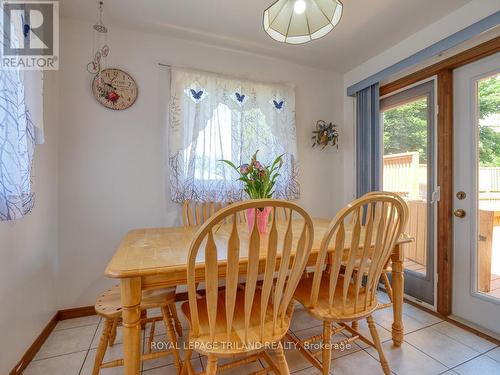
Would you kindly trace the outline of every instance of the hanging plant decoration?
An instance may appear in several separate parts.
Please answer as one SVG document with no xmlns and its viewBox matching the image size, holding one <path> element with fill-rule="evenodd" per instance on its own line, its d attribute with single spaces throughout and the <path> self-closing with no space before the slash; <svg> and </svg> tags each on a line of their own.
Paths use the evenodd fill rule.
<svg viewBox="0 0 500 375">
<path fill-rule="evenodd" d="M 318 120 L 316 124 L 316 130 L 313 130 L 313 138 L 312 136 L 313 143 L 312 147 L 319 146 L 323 149 L 329 144 L 338 148 L 338 142 L 339 134 L 337 128 L 338 127 L 331 122 L 327 124 L 324 120 Z"/>
</svg>

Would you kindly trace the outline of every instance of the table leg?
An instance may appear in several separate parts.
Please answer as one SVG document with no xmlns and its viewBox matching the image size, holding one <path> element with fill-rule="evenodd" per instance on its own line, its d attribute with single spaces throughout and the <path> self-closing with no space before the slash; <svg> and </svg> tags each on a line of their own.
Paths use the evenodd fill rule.
<svg viewBox="0 0 500 375">
<path fill-rule="evenodd" d="M 129 375 L 139 375 L 141 366 L 141 348 L 140 344 L 141 330 L 141 313 L 140 306 L 142 293 L 141 290 L 141 278 L 129 278 L 121 280 L 121 295 L 123 323 L 124 351 L 123 349 L 124 359 L 124 374 Z"/>
<path fill-rule="evenodd" d="M 404 283 L 404 268 L 403 264 L 404 256 L 403 246 L 397 245 L 391 257 L 392 259 L 392 278 L 393 300 L 393 313 L 392 336 L 393 342 L 395 346 L 401 346 L 404 339 L 403 314 Z"/>
</svg>

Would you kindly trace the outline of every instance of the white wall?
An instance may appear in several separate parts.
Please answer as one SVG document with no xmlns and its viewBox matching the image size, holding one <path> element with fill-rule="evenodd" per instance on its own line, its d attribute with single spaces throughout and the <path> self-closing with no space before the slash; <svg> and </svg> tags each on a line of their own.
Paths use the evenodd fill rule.
<svg viewBox="0 0 500 375">
<path fill-rule="evenodd" d="M 500 10 L 500 2 L 496 0 L 473 0 L 467 4 L 383 52 L 351 70 L 344 75 L 344 132 L 343 137 L 344 145 L 343 150 L 344 174 L 344 201 L 347 202 L 355 196 L 354 179 L 354 163 L 355 153 L 353 130 L 354 132 L 354 100 L 345 94 L 348 87 L 374 74 L 435 43 Z"/>
<path fill-rule="evenodd" d="M 58 107 L 57 98 L 58 86 L 56 73 L 50 72 L 45 75 L 44 84 L 46 94 L 45 109 L 45 126 L 46 144 L 36 146 L 34 162 L 34 172 L 35 206 L 31 214 L 13 222 L 0 222 L 0 249 L 1 253 L 0 270 L 0 375 L 9 373 L 57 311 L 57 295 L 56 280 L 57 276 L 58 220 L 58 188 L 57 179 L 58 169 L 57 162 L 58 136 L 57 127 Z"/>
<path fill-rule="evenodd" d="M 302 197 L 300 203 L 314 215 L 331 217 L 341 207 L 343 194 L 343 172 L 342 153 L 335 150 L 320 151 L 311 149 L 311 131 L 317 119 L 331 120 L 340 125 L 343 118 L 342 97 L 343 81 L 341 76 L 275 59 L 152 34 L 113 27 L 108 38 L 111 49 L 109 65 L 124 68 L 136 79 L 139 87 L 139 100 L 130 108 L 123 111 L 112 111 L 100 106 L 90 94 L 91 77 L 84 68 L 91 55 L 92 40 L 89 23 L 66 19 L 63 24 L 60 80 L 61 84 L 60 181 L 60 227 L 59 246 L 60 264 L 59 301 L 61 309 L 93 304 L 96 297 L 110 281 L 103 276 L 104 269 L 124 234 L 131 228 L 180 224 L 179 208 L 167 198 L 168 186 L 166 182 L 166 111 L 168 99 L 168 69 L 158 67 L 158 62 L 241 76 L 262 81 L 291 82 L 296 84 L 296 111 Z"/>
</svg>

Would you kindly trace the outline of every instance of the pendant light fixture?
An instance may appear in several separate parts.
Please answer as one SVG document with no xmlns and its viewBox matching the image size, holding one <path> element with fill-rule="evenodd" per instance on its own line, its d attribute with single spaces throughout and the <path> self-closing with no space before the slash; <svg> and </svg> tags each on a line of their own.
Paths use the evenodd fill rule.
<svg viewBox="0 0 500 375">
<path fill-rule="evenodd" d="M 265 9 L 263 23 L 265 31 L 274 39 L 280 42 L 292 44 L 302 44 L 322 37 L 329 33 L 339 22 L 341 18 L 343 6 L 340 0 L 278 0 L 267 9 Z"/>
</svg>

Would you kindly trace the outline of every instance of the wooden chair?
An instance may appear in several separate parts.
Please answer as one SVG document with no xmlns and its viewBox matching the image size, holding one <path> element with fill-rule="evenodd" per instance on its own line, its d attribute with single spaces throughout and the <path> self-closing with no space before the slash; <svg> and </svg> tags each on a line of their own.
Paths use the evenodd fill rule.
<svg viewBox="0 0 500 375">
<path fill-rule="evenodd" d="M 220 202 L 197 202 L 190 200 L 186 200 L 183 204 L 183 226 L 188 227 L 201 225 L 217 212 L 228 204 Z"/>
<path fill-rule="evenodd" d="M 313 224 L 308 214 L 294 203 L 278 200 L 263 199 L 235 203 L 219 211 L 200 228 L 191 244 L 188 256 L 188 300 L 181 308 L 190 325 L 187 351 L 182 373 L 194 373 L 189 361 L 193 350 L 208 356 L 207 374 L 215 374 L 242 364 L 250 363 L 262 357 L 270 366 L 258 373 L 264 374 L 270 371 L 281 374 L 289 374 L 281 342 L 289 327 L 293 311 L 292 298 L 311 251 L 313 240 Z M 300 221 L 279 222 L 273 218 L 268 226 L 268 234 L 259 234 L 256 219 L 252 231 L 248 234 L 248 224 L 239 222 L 238 215 L 248 209 L 256 209 L 260 207 L 271 207 L 274 213 L 279 208 L 287 208 L 290 218 L 294 212 Z M 200 281 L 205 282 L 207 292 L 203 298 L 197 298 L 196 283 Z M 242 358 L 221 366 L 217 364 L 219 358 L 237 356 Z M 277 364 L 267 352 L 267 348 L 275 352 Z M 245 277 L 245 285 L 239 284 L 238 279 Z M 227 222 L 221 233 L 220 222 Z M 204 272 L 200 265 L 200 259 L 204 259 Z M 262 276 L 262 284 L 258 285 L 258 276 Z M 219 280 L 226 286 L 219 288 Z"/>
<path fill-rule="evenodd" d="M 231 203 L 215 202 L 198 202 L 190 200 L 186 200 L 183 204 L 183 227 L 193 227 L 202 225 L 206 221 L 218 211 Z M 199 283 L 196 283 L 196 289 L 198 290 Z M 200 294 L 205 291 L 200 290 Z M 241 217 L 239 221 L 242 221 Z"/>
<path fill-rule="evenodd" d="M 392 286 L 389 279 L 388 274 L 392 272 L 391 263 L 389 259 L 382 272 L 381 279 L 384 285 L 387 294 L 390 300 L 390 303 L 380 304 L 378 308 L 386 308 L 392 306 L 393 302 L 393 297 Z M 406 220 L 403 224 L 403 232 L 406 228 L 409 217 L 409 209 L 407 204 L 401 196 L 400 194 L 392 192 L 380 191 L 371 192 L 367 193 L 362 197 L 369 197 L 374 195 L 378 195 L 382 194 L 393 197 L 401 202 L 404 208 L 405 212 L 405 216 Z"/>
<path fill-rule="evenodd" d="M 141 360 L 149 360 L 169 355 L 173 355 L 177 373 L 180 373 L 181 362 L 177 348 L 177 340 L 172 321 L 177 315 L 175 304 L 175 288 L 170 288 L 144 292 L 143 293 L 141 304 L 141 309 L 145 311 L 152 309 L 160 308 L 162 312 L 162 317 L 157 317 L 143 318 L 141 324 L 151 323 L 150 335 L 148 341 L 148 348 L 147 353 L 141 356 Z M 96 313 L 104 318 L 104 325 L 97 350 L 92 375 L 99 375 L 99 369 L 123 366 L 124 360 L 118 359 L 103 363 L 104 356 L 108 347 L 113 345 L 115 340 L 117 326 L 120 324 L 122 311 L 120 295 L 120 287 L 117 285 L 103 293 L 97 300 L 95 307 Z M 167 350 L 152 352 L 152 347 L 155 331 L 155 323 L 162 320 L 166 326 L 168 338 L 173 345 Z"/>
<path fill-rule="evenodd" d="M 190 200 L 186 200 L 183 204 L 182 214 L 183 224 L 184 227 L 200 226 L 201 225 L 217 212 L 223 208 L 236 202 L 229 202 L 225 203 L 221 202 L 198 202 Z M 287 210 L 284 208 L 277 208 L 276 213 L 277 219 L 281 221 L 287 221 Z M 245 212 L 240 212 L 237 217 L 239 222 L 246 222 L 247 220 Z"/>
<path fill-rule="evenodd" d="M 354 201 L 336 215 L 322 241 L 313 276 L 300 281 L 294 298 L 303 305 L 312 316 L 323 321 L 323 335 L 300 341 L 288 334 L 289 339 L 297 344 L 300 351 L 305 354 L 308 360 L 325 374 L 329 374 L 331 363 L 331 348 L 337 346 L 330 341 L 332 336 L 346 329 L 351 335 L 344 343 L 359 339 L 376 348 L 385 374 L 390 374 L 390 369 L 384 354 L 372 315 L 377 308 L 377 286 L 383 270 L 403 229 L 406 218 L 406 212 L 402 201 L 385 194 L 378 195 L 374 194 Z M 366 318 L 373 342 L 347 324 L 361 320 Z M 313 354 L 305 347 L 312 342 L 322 340 L 322 349 Z M 332 263 L 327 267 L 328 254 L 332 255 Z M 322 364 L 315 356 L 322 354 Z M 353 215 L 353 222 L 349 223 Z M 332 330 L 332 323 L 336 324 Z"/>
</svg>

